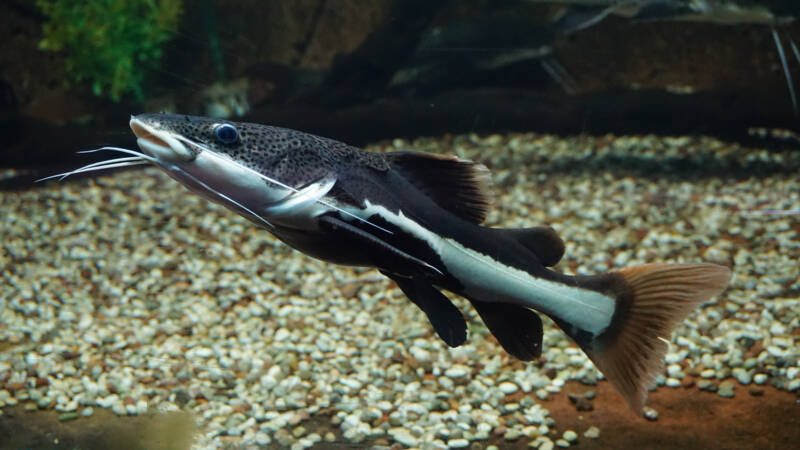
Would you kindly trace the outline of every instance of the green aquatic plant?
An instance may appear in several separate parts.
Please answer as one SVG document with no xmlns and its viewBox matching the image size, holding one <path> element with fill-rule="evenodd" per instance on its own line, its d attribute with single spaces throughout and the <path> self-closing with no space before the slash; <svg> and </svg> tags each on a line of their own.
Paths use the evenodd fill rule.
<svg viewBox="0 0 800 450">
<path fill-rule="evenodd" d="M 65 52 L 66 59 L 66 71 L 73 80 L 79 82 L 89 81 L 96 96 L 106 93 L 117 102 L 123 95 L 130 94 L 141 100 L 144 96 L 143 85 L 147 69 L 157 65 L 162 55 L 162 45 L 175 35 L 182 8 L 182 0 L 37 0 L 37 5 L 47 18 L 43 26 L 43 37 L 39 45 L 40 49 Z"/>
</svg>

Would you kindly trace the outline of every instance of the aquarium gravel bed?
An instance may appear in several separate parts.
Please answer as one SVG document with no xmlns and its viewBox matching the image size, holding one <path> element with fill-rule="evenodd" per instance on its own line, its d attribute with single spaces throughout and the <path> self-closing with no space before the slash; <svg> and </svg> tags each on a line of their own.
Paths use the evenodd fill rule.
<svg viewBox="0 0 800 450">
<path fill-rule="evenodd" d="M 120 416 L 168 414 L 187 410 L 198 424 L 197 448 L 290 446 L 296 448 L 374 444 L 429 448 L 483 448 L 492 437 L 545 449 L 603 437 L 603 430 L 586 423 L 584 429 L 564 430 L 552 419 L 543 400 L 557 395 L 571 379 L 593 386 L 602 378 L 582 352 L 546 319 L 542 359 L 525 365 L 505 354 L 465 301 L 456 299 L 469 323 L 468 343 L 450 350 L 434 334 L 425 316 L 377 271 L 329 265 L 295 252 L 237 215 L 197 197 L 154 168 L 89 179 L 48 183 L 36 189 L 0 193 L 3 281 L 0 292 L 0 411 L 58 411 L 60 420 L 83 420 L 105 407 Z M 707 138 L 619 137 L 559 137 L 531 134 L 480 136 L 469 135 L 375 145 L 371 150 L 414 149 L 453 154 L 483 162 L 491 169 L 497 196 L 487 224 L 508 228 L 551 224 L 566 242 L 566 255 L 556 269 L 571 273 L 595 273 L 642 263 L 708 261 L 730 266 L 735 274 L 728 290 L 695 312 L 675 331 L 659 385 L 664 389 L 707 390 L 725 397 L 756 395 L 765 384 L 800 393 L 800 215 L 754 213 L 761 210 L 800 210 L 800 151 L 758 150 Z M 658 420 L 658 410 L 648 409 L 648 418 Z"/>
</svg>

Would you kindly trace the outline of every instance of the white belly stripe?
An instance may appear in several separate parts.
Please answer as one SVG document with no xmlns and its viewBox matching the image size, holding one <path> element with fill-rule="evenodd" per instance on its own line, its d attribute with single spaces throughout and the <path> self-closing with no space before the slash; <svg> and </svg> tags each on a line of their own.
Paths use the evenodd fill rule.
<svg viewBox="0 0 800 450">
<path fill-rule="evenodd" d="M 570 324 L 597 335 L 609 325 L 614 311 L 615 303 L 613 299 L 600 293 L 532 276 L 527 272 L 501 263 L 491 257 L 464 246 L 457 241 L 439 236 L 399 212 L 394 213 L 381 206 L 365 201 L 366 208 L 360 212 L 367 217 L 376 214 L 391 223 L 427 242 L 440 257 L 449 272 L 465 286 L 465 294 L 481 301 L 510 303 L 532 308 L 565 321 Z"/>
</svg>

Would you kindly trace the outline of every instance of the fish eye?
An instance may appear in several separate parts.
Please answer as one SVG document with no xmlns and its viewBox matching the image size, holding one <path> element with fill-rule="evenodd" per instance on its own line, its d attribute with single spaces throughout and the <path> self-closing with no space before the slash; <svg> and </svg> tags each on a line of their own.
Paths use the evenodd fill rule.
<svg viewBox="0 0 800 450">
<path fill-rule="evenodd" d="M 239 136 L 238 130 L 231 124 L 224 123 L 219 125 L 215 128 L 215 133 L 217 138 L 221 143 L 226 144 L 230 144 L 234 143 L 238 140 Z"/>
</svg>

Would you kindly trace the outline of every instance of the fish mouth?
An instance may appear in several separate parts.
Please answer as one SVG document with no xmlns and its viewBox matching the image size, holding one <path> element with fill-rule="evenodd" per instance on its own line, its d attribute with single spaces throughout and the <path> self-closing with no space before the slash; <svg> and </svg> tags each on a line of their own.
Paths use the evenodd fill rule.
<svg viewBox="0 0 800 450">
<path fill-rule="evenodd" d="M 137 138 L 137 143 L 142 152 L 162 162 L 172 162 L 170 163 L 191 161 L 195 159 L 196 153 L 188 148 L 181 140 L 181 136 L 159 128 L 135 116 L 131 116 L 129 126 Z"/>
</svg>

